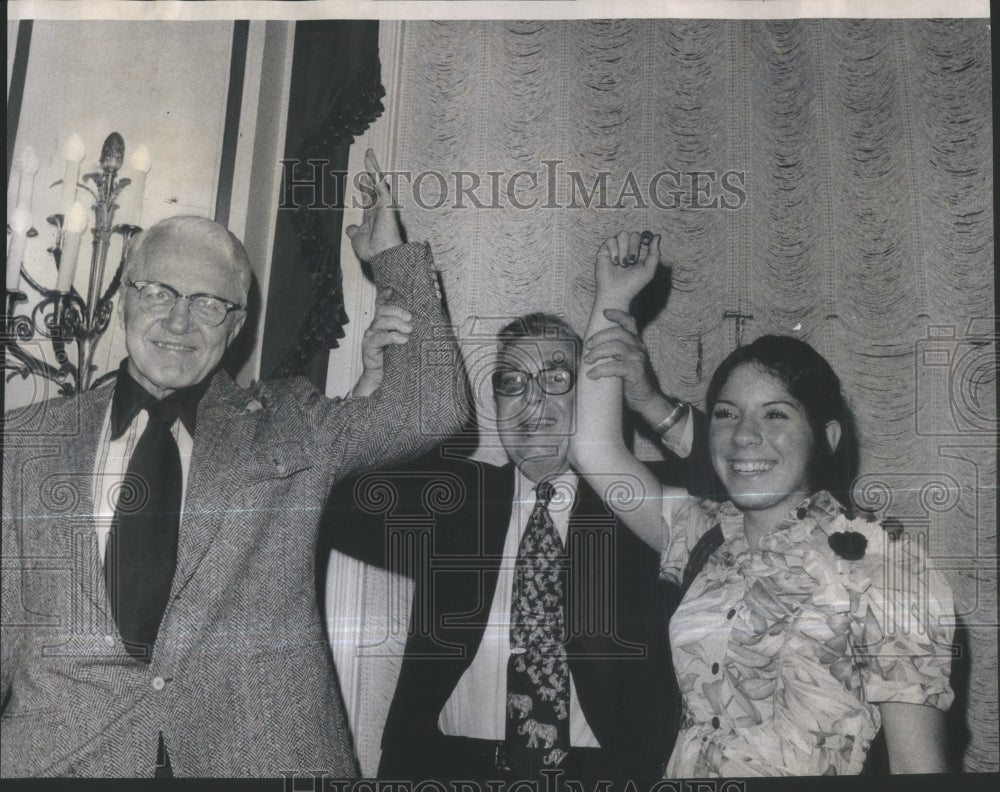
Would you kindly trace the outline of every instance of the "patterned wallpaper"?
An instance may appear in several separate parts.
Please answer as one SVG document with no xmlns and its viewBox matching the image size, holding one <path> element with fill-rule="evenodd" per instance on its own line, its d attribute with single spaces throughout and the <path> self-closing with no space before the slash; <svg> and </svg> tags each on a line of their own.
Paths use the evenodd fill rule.
<svg viewBox="0 0 1000 792">
<path fill-rule="evenodd" d="M 669 275 L 656 284 L 644 337 L 666 390 L 698 404 L 717 363 L 738 343 L 772 331 L 805 337 L 833 363 L 851 400 L 860 430 L 862 471 L 855 497 L 919 533 L 954 588 L 957 612 L 968 633 L 970 679 L 958 697 L 968 708 L 967 723 L 952 722 L 953 733 L 972 732 L 962 759 L 967 770 L 997 770 L 996 434 L 990 51 L 988 20 L 679 21 L 661 20 L 406 23 L 399 82 L 386 82 L 388 101 L 398 101 L 397 184 L 411 238 L 431 240 L 474 382 L 481 386 L 480 413 L 488 418 L 493 409 L 484 384 L 494 354 L 489 335 L 510 317 L 536 310 L 556 311 L 582 332 L 592 299 L 592 258 L 602 239 L 626 227 L 661 232 Z M 485 439 L 481 456 L 500 461 L 496 443 Z M 643 440 L 636 446 L 644 457 L 656 454 Z"/>
</svg>

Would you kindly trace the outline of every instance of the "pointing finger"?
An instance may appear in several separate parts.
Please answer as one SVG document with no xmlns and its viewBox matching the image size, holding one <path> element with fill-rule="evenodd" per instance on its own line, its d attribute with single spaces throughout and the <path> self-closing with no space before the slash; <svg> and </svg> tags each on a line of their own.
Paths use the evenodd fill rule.
<svg viewBox="0 0 1000 792">
<path fill-rule="evenodd" d="M 383 176 L 381 169 L 373 150 L 370 148 L 365 151 L 364 162 L 366 170 L 370 173 L 374 182 L 379 182 L 382 180 Z"/>
</svg>

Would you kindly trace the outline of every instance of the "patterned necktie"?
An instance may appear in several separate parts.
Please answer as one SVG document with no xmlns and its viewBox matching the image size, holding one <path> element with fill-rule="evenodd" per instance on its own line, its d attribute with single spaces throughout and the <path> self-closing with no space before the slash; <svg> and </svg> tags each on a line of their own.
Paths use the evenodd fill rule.
<svg viewBox="0 0 1000 792">
<path fill-rule="evenodd" d="M 569 674 L 564 643 L 565 635 L 564 570 L 562 560 L 563 546 L 547 508 L 554 489 L 550 482 L 543 482 L 536 487 L 536 503 L 520 543 L 513 583 L 510 638 L 511 656 L 508 660 L 505 747 L 507 762 L 517 778 L 537 777 L 542 769 L 559 767 L 569 748 Z"/>
<path fill-rule="evenodd" d="M 177 410 L 172 401 L 150 401 L 144 406 L 149 414 L 148 423 L 135 448 L 129 463 L 108 537 L 105 556 L 105 578 L 110 604 L 127 651 L 136 658 L 149 662 L 158 630 L 168 599 L 176 565 L 182 485 L 182 474 L 180 456 L 171 428 L 177 418 Z"/>
</svg>

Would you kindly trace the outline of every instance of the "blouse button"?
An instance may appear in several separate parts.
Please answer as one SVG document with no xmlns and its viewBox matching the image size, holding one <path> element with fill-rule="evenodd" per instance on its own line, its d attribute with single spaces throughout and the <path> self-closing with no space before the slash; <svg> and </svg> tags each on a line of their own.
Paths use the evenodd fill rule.
<svg viewBox="0 0 1000 792">
<path fill-rule="evenodd" d="M 711 671 L 713 674 L 717 674 L 719 671 L 719 664 L 720 663 L 716 662 L 712 664 Z"/>
<path fill-rule="evenodd" d="M 713 717 L 712 721 L 711 721 L 713 728 L 718 729 L 720 725 L 720 721 L 718 717 L 716 716 L 717 717 Z"/>
<path fill-rule="evenodd" d="M 796 515 L 797 519 L 801 520 L 805 519 L 807 514 L 807 510 L 803 507 L 797 508 Z"/>
<path fill-rule="evenodd" d="M 727 620 L 730 620 L 735 616 L 736 612 L 736 608 L 731 608 L 728 612 L 726 616 Z"/>
</svg>

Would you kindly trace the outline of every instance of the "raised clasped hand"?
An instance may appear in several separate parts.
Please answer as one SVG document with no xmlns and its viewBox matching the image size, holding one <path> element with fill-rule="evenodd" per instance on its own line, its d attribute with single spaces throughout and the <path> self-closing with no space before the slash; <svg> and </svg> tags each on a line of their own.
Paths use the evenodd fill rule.
<svg viewBox="0 0 1000 792">
<path fill-rule="evenodd" d="M 373 151 L 368 149 L 365 155 L 365 173 L 361 175 L 360 180 L 365 206 L 361 225 L 351 225 L 346 228 L 346 233 L 351 242 L 356 256 L 362 261 L 367 262 L 381 252 L 402 244 L 402 238 L 398 216 L 392 205 L 392 195 L 388 184 L 383 175 Z"/>
<path fill-rule="evenodd" d="M 605 309 L 604 316 L 614 325 L 590 336 L 586 341 L 583 362 L 590 365 L 585 375 L 593 380 L 608 377 L 620 377 L 624 384 L 624 392 L 629 408 L 643 415 L 645 409 L 660 393 L 658 381 L 650 363 L 648 351 L 639 334 L 635 319 L 626 312 L 614 309 Z"/>
<path fill-rule="evenodd" d="M 647 231 L 641 233 L 622 231 L 616 236 L 610 237 L 603 242 L 598 251 L 595 271 L 599 301 L 606 307 L 612 307 L 627 311 L 630 302 L 654 277 L 659 261 L 659 250 L 660 236 Z"/>
<path fill-rule="evenodd" d="M 351 397 L 371 396 L 381 384 L 384 373 L 383 365 L 385 347 L 392 345 L 402 345 L 407 343 L 413 330 L 413 314 L 400 306 L 389 303 L 395 297 L 392 287 L 386 287 L 379 290 L 376 297 L 374 318 L 364 333 L 362 341 L 362 352 L 363 372 L 351 392 Z"/>
</svg>

